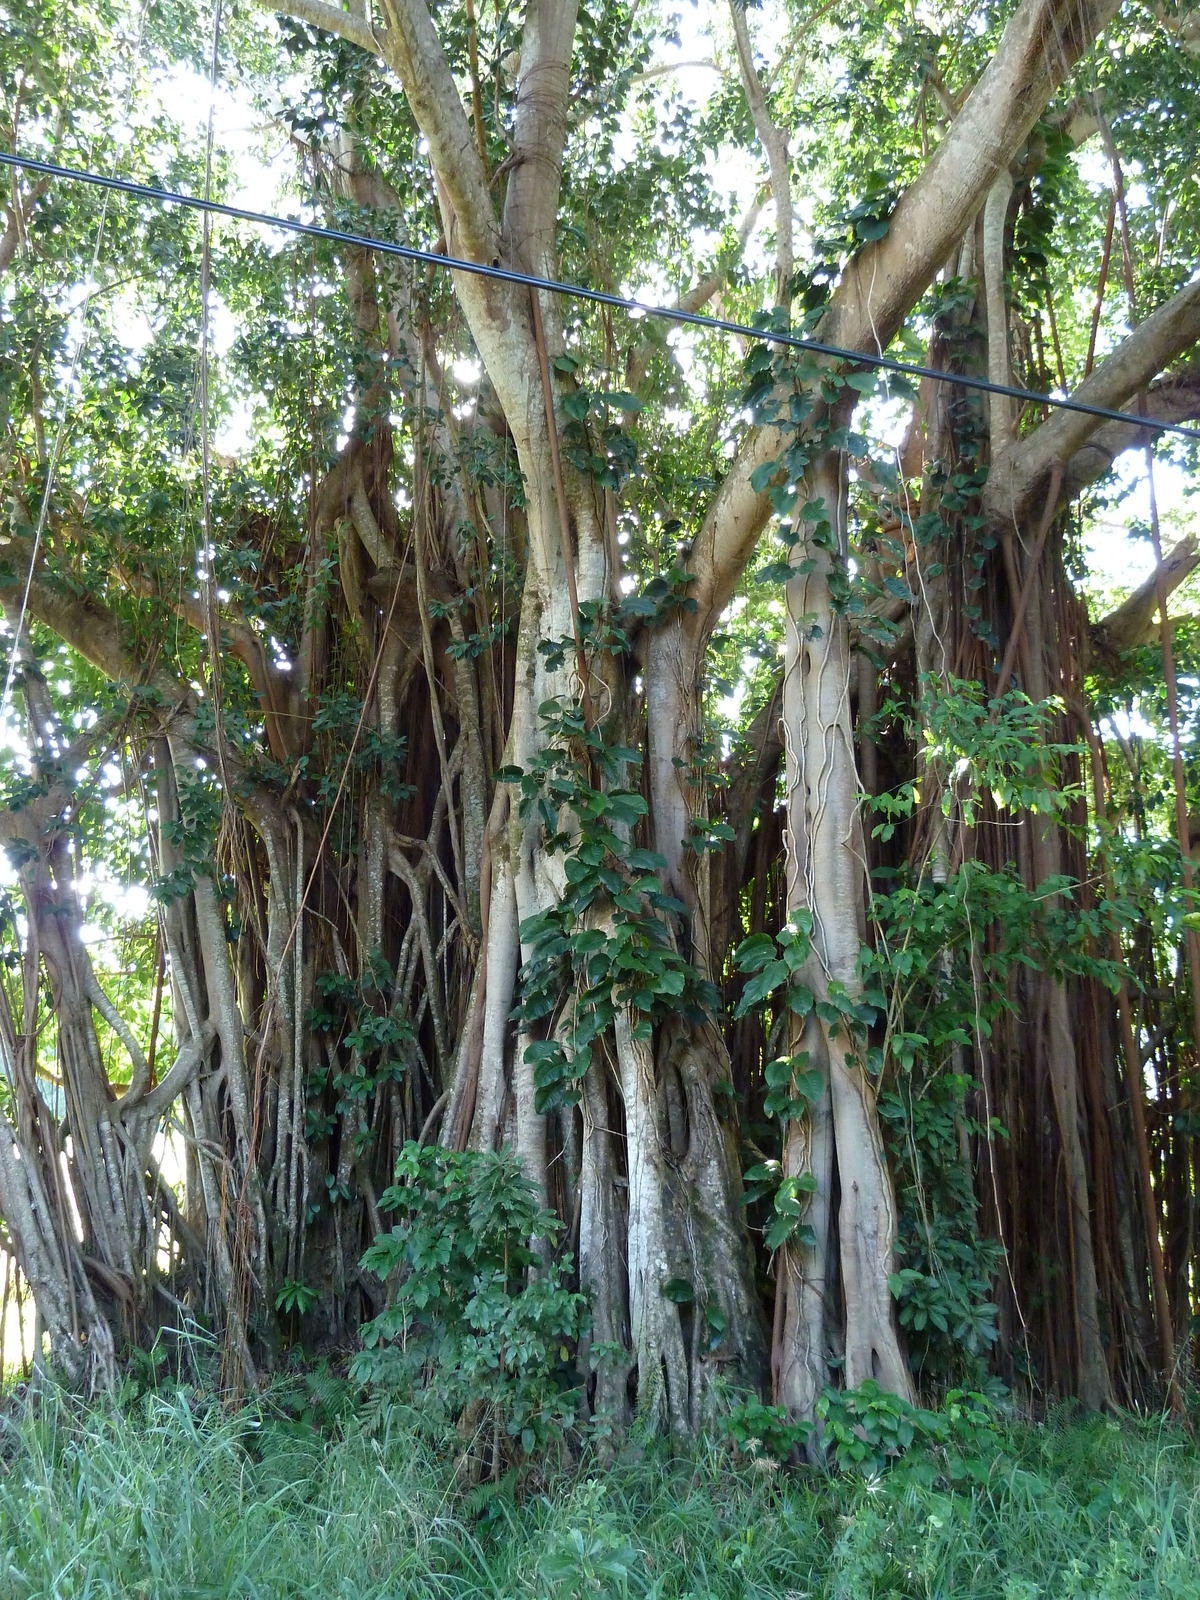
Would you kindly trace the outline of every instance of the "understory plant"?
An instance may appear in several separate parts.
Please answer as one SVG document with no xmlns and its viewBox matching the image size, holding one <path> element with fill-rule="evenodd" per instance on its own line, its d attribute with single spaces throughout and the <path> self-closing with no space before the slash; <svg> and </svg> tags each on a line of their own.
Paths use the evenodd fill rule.
<svg viewBox="0 0 1200 1600">
<path fill-rule="evenodd" d="M 434 1428 L 456 1419 L 477 1461 L 488 1451 L 494 1474 L 505 1461 L 526 1457 L 561 1436 L 577 1416 L 577 1375 L 570 1361 L 586 1322 L 586 1300 L 568 1287 L 572 1258 L 551 1253 L 562 1224 L 539 1205 L 537 1194 L 512 1152 L 452 1152 L 408 1142 L 398 1158 L 395 1183 L 380 1198 L 380 1207 L 396 1220 L 364 1254 L 362 1266 L 388 1283 L 388 1306 L 363 1328 L 364 1349 L 352 1360 L 351 1375 L 362 1383 L 414 1396 Z"/>
</svg>

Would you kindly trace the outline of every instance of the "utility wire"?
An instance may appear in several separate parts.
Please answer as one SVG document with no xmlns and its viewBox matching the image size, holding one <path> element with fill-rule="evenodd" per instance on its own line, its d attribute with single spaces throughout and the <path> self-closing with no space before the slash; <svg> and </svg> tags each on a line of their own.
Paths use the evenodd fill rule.
<svg viewBox="0 0 1200 1600">
<path fill-rule="evenodd" d="M 1200 442 L 1200 428 L 991 381 L 982 377 L 948 372 L 882 355 L 844 348 L 793 333 L 646 302 L 563 281 L 541 278 L 495 264 L 479 263 L 354 232 L 265 213 L 198 196 L 0 151 L 0 165 L 84 183 L 137 198 L 218 214 L 249 223 L 335 243 L 371 249 L 412 262 L 455 271 L 606 306 L 632 314 L 733 335 L 919 379 L 925 378 L 980 392 L 1069 411 L 1136 427 L 1143 432 L 1170 433 Z"/>
</svg>

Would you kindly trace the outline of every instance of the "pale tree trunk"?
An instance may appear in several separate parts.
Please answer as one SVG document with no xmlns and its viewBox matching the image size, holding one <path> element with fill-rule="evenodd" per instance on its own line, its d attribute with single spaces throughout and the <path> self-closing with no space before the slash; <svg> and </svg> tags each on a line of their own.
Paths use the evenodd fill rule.
<svg viewBox="0 0 1200 1600">
<path fill-rule="evenodd" d="M 686 1433 L 690 1420 L 688 1364 L 678 1305 L 664 1295 L 663 1289 L 672 1278 L 682 1278 L 682 1264 L 671 1252 L 665 1204 L 666 1162 L 658 1122 L 654 1059 L 650 1043 L 636 1038 L 628 1011 L 623 1010 L 617 1017 L 615 1036 L 625 1110 L 629 1192 L 628 1261 L 630 1328 L 638 1375 L 638 1413 L 652 1430 L 667 1426 L 672 1433 Z"/>
<path fill-rule="evenodd" d="M 504 762 L 527 770 L 542 741 L 536 708 L 554 696 L 584 693 L 568 671 L 550 672 L 536 646 L 543 640 L 570 637 L 575 629 L 567 562 L 581 603 L 608 597 L 614 583 L 608 541 L 593 489 L 563 470 L 565 505 L 558 502 L 553 438 L 539 371 L 537 335 L 527 307 L 517 291 L 463 277 L 455 285 L 489 378 L 506 416 L 526 485 L 528 544 L 512 716 Z M 508 184 L 503 223 L 498 227 L 473 141 L 426 11 L 418 4 L 389 4 L 390 56 L 431 145 L 447 239 L 452 251 L 488 261 L 501 255 L 548 276 L 556 267 L 554 241 L 576 8 L 534 0 L 526 12 L 520 74 L 527 91 L 518 95 L 513 141 L 516 158 Z M 688 1366 L 676 1307 L 663 1297 L 658 1267 L 667 1256 L 667 1177 L 652 1115 L 657 1099 L 654 1052 L 631 1041 L 618 1050 L 630 1148 L 631 1191 L 639 1197 L 629 1216 L 629 1260 L 641 1262 L 630 1296 L 646 1355 L 639 1367 L 650 1387 L 639 1399 L 653 1419 L 681 1428 L 690 1416 Z M 513 819 L 493 867 L 487 926 L 500 945 L 488 954 L 485 1008 L 472 1144 L 478 1148 L 495 1143 L 506 1095 L 506 1016 L 514 927 L 554 901 L 561 886 L 559 869 Z M 718 1233 L 722 1242 L 739 1234 L 738 1173 L 715 1129 L 711 1084 L 702 1071 L 687 1072 L 705 1159 L 709 1195 L 720 1193 L 731 1217 Z M 532 1082 L 523 1059 L 513 1063 L 519 1153 L 532 1180 L 545 1191 L 544 1127 L 532 1103 Z M 741 1329 L 753 1323 L 753 1280 L 743 1226 L 734 1260 L 739 1286 L 731 1299 Z M 550 357 L 562 347 L 556 304 L 547 296 L 541 305 Z M 612 1226 L 607 1200 L 596 1217 L 581 1214 L 581 1232 L 594 1237 Z M 595 1190 L 585 1186 L 581 1207 L 596 1203 Z M 469 1053 L 460 1057 L 460 1077 L 469 1073 Z M 713 1277 L 725 1277 L 724 1262 L 716 1262 Z"/>
<path fill-rule="evenodd" d="M 789 913 L 808 912 L 813 922 L 812 953 L 805 980 L 820 1001 L 834 980 L 853 998 L 861 989 L 858 968 L 864 925 L 865 867 L 850 709 L 851 652 L 848 620 L 831 602 L 829 575 L 835 559 L 845 559 L 845 462 L 839 452 L 825 452 L 811 475 L 808 503 L 822 503 L 841 557 L 815 545 L 797 546 L 797 558 L 810 560 L 812 570 L 788 582 L 784 695 L 786 826 Z M 900 1347 L 888 1279 L 892 1270 L 897 1216 L 871 1079 L 849 1027 L 814 1018 L 806 1033 L 811 1065 L 827 1072 L 833 1151 L 840 1193 L 837 1227 L 845 1321 L 845 1383 L 854 1388 L 870 1377 L 906 1399 L 912 1396 L 912 1381 Z M 814 1247 L 789 1253 L 787 1268 L 800 1281 L 788 1294 L 796 1309 L 786 1326 L 793 1343 L 781 1352 L 779 1364 L 796 1399 L 806 1402 L 820 1373 L 820 1358 L 813 1349 L 826 1276 L 820 1233 Z M 787 1139 L 788 1176 L 798 1175 L 791 1163 L 809 1159 L 824 1161 L 823 1095 L 810 1133 Z M 815 1171 L 819 1191 L 827 1174 Z"/>
<path fill-rule="evenodd" d="M 164 916 L 177 1040 L 182 1053 L 190 1044 L 198 1063 L 206 1064 L 215 1045 L 218 1061 L 181 1087 L 189 1149 L 189 1170 L 198 1180 L 198 1193 L 188 1193 L 188 1221 L 205 1236 L 206 1257 L 214 1272 L 205 1275 L 208 1310 L 223 1327 L 249 1384 L 258 1378 L 246 1333 L 254 1290 L 262 1303 L 267 1293 L 265 1209 L 251 1141 L 252 1113 L 241 1022 L 223 917 L 212 878 L 196 874 L 191 894 L 168 903 Z M 192 755 L 182 741 L 168 736 L 155 742 L 155 775 L 158 812 L 158 871 L 167 880 L 185 865 L 169 835 L 179 815 L 176 775 L 179 765 L 189 763 Z"/>
<path fill-rule="evenodd" d="M 580 1350 L 580 1365 L 587 1380 L 590 1353 L 599 1345 L 610 1347 L 596 1356 L 593 1410 L 620 1426 L 628 1420 L 627 1383 L 631 1363 L 614 1355 L 612 1346 L 624 1347 L 624 1329 L 629 1313 L 629 1294 L 626 1261 L 628 1223 L 621 1215 L 617 1200 L 615 1134 L 612 1127 L 605 1067 L 594 1050 L 583 1079 L 582 1118 L 583 1122 L 579 1254 L 580 1284 L 592 1302 L 591 1330 Z"/>
<path fill-rule="evenodd" d="M 804 1115 L 791 1117 L 786 1127 L 783 1155 L 785 1177 L 810 1172 L 817 1182 L 804 1219 L 813 1232 L 812 1242 L 786 1241 L 776 1258 L 775 1338 L 772 1353 L 772 1398 L 797 1417 L 812 1419 L 818 1399 L 829 1378 L 829 1358 L 836 1333 L 829 1328 L 829 1283 L 834 1165 L 833 1130 L 828 1055 L 820 1024 L 811 1015 L 788 1047 L 808 1053 L 808 1068 L 822 1072 L 823 1084 L 820 1096 L 809 1104 Z"/>
<path fill-rule="evenodd" d="M 64 1225 L 61 1194 L 52 1202 L 42 1179 L 41 1165 L 34 1152 L 21 1145 L 6 1113 L 0 1116 L 0 1209 L 9 1241 L 33 1294 L 38 1316 L 48 1335 L 52 1365 L 69 1383 L 93 1390 L 110 1389 L 116 1377 L 113 1334 L 108 1322 L 98 1308 L 74 1238 Z M 35 1363 L 40 1365 L 41 1351 L 35 1351 Z"/>
<path fill-rule="evenodd" d="M 28 916 L 22 1032 L 19 1040 L 5 998 L 2 1021 L 3 1052 L 17 1113 L 16 1127 L 6 1122 L 0 1164 L 0 1203 L 18 1259 L 31 1285 L 55 1363 L 69 1380 L 107 1387 L 114 1377 L 114 1338 L 137 1339 L 152 1322 L 151 1299 L 158 1292 L 175 1301 L 158 1279 L 159 1226 L 164 1218 L 184 1252 L 184 1274 L 196 1283 L 206 1280 L 206 1264 L 156 1166 L 151 1147 L 163 1114 L 182 1096 L 196 1095 L 215 1034 L 197 1011 L 188 937 L 172 937 L 182 926 L 178 901 L 164 920 L 179 1045 L 174 1063 L 154 1081 L 139 1040 L 103 991 L 82 936 L 84 910 L 78 888 L 79 840 L 69 841 L 60 819 L 65 795 L 52 789 L 44 802 L 9 816 L 11 838 L 19 822 L 30 863 L 21 874 Z M 64 1103 L 57 1121 L 38 1087 L 38 1008 L 43 968 Z M 34 746 L 52 757 L 59 750 L 56 729 L 33 667 L 26 673 L 25 696 Z M 97 1015 L 107 1023 L 128 1060 L 128 1081 L 119 1094 L 113 1086 L 97 1032 Z M 172 817 L 173 783 L 167 782 L 165 819 Z M 61 751 L 68 771 L 78 763 L 73 753 Z"/>
<path fill-rule="evenodd" d="M 81 1243 L 76 1237 L 60 1135 L 38 1089 L 29 1050 L 36 1021 L 27 1023 L 25 1035 L 18 1039 L 6 992 L 0 987 L 0 1051 L 7 1088 L 18 1115 L 15 1126 L 5 1108 L 0 1117 L 0 1210 L 9 1251 L 14 1255 L 32 1291 L 39 1321 L 49 1339 L 52 1365 L 69 1382 L 92 1390 L 109 1388 L 115 1379 L 114 1339 L 108 1319 L 97 1304 L 85 1270 Z M 31 986 L 36 1005 L 37 965 L 26 988 L 27 1008 Z M 42 1351 L 35 1348 L 34 1361 L 40 1368 Z"/>
</svg>

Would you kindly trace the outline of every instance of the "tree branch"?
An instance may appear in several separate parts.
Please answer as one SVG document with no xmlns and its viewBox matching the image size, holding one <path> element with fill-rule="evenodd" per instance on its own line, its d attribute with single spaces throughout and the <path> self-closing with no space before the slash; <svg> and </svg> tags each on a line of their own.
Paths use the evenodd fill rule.
<svg viewBox="0 0 1200 1600">
<path fill-rule="evenodd" d="M 51 583 L 43 569 L 35 573 L 29 594 L 29 611 L 113 682 L 131 686 L 145 684 L 156 689 L 169 704 L 180 703 L 186 693 L 172 674 L 163 667 L 140 664 L 121 642 L 123 630 L 115 614 L 106 605 L 87 594 L 74 594 Z M 29 540 L 14 537 L 7 551 L 18 573 L 28 571 L 32 550 Z"/>
<path fill-rule="evenodd" d="M 1008 525 L 1022 517 L 1047 480 L 1055 464 L 1067 464 L 1096 437 L 1103 436 L 1114 445 L 1114 454 L 1142 440 L 1145 432 L 1134 425 L 1106 423 L 1085 414 L 1059 410 L 1023 439 L 1015 441 L 992 466 L 983 498 L 983 512 L 994 522 Z M 1188 284 L 1136 328 L 1074 391 L 1073 398 L 1100 406 L 1119 407 L 1141 392 L 1164 367 L 1200 342 L 1200 282 Z M 1166 390 L 1166 384 L 1151 389 L 1151 394 Z"/>
<path fill-rule="evenodd" d="M 990 188 L 985 202 L 982 235 L 987 337 L 988 379 L 997 385 L 1012 386 L 1012 375 L 1009 348 L 1009 328 L 1004 265 L 1007 216 L 1014 189 L 1012 174 L 1005 166 Z M 1008 396 L 988 395 L 989 432 L 993 459 L 1014 437 L 1017 421 L 1017 408 Z"/>
<path fill-rule="evenodd" d="M 477 262 L 490 262 L 500 256 L 500 236 L 482 160 L 438 33 L 423 0 L 382 0 L 389 26 L 383 55 L 400 80 L 416 121 L 427 141 L 441 191 L 439 195 L 449 252 Z"/>
<path fill-rule="evenodd" d="M 190 749 L 211 759 L 214 753 L 211 733 L 196 727 L 197 707 L 191 691 L 160 663 L 140 661 L 121 643 L 126 630 L 117 615 L 98 599 L 59 588 L 41 571 L 35 573 L 30 589 L 29 612 L 115 684 L 153 689 L 161 700 L 163 722 L 174 730 L 173 734 Z M 227 745 L 226 756 L 230 774 L 240 780 L 244 799 L 251 812 L 264 815 L 276 805 L 278 798 L 248 776 L 236 747 Z M 14 538 L 7 550 L 18 571 L 27 571 L 31 552 L 27 539 Z"/>
<path fill-rule="evenodd" d="M 376 57 L 385 57 L 388 40 L 387 32 L 375 28 L 369 20 L 321 0 L 287 0 L 282 5 L 275 0 L 257 0 L 266 9 L 286 15 L 322 30 L 340 36 Z"/>
<path fill-rule="evenodd" d="M 1161 565 L 1119 606 L 1090 626 L 1092 646 L 1103 656 L 1114 662 L 1123 653 L 1152 639 L 1155 628 L 1155 617 L 1160 605 L 1159 584 L 1165 597 L 1173 592 L 1200 566 L 1200 552 L 1194 535 L 1189 534 L 1165 556 Z"/>
<path fill-rule="evenodd" d="M 1137 423 L 1103 423 L 1087 442 L 1070 457 L 1064 475 L 1063 498 L 1070 501 L 1108 473 L 1119 455 L 1144 443 L 1145 432 Z M 1124 402 L 1126 410 L 1144 402 L 1145 414 L 1165 421 L 1184 422 L 1200 420 L 1200 363 L 1193 364 L 1156 382 Z"/>
<path fill-rule="evenodd" d="M 673 304 L 675 309 L 691 313 L 698 312 L 716 296 L 727 282 L 732 266 L 742 259 L 749 238 L 757 223 L 763 208 L 763 200 L 757 196 L 749 206 L 738 225 L 737 234 L 738 247 L 736 255 L 732 254 L 679 295 Z M 631 350 L 627 358 L 625 383 L 632 392 L 638 393 L 654 351 L 665 337 L 657 324 L 652 332 L 648 327 L 646 336 Z"/>
<path fill-rule="evenodd" d="M 540 275 L 552 275 L 557 263 L 556 235 L 570 91 L 570 66 L 579 0 L 529 0 L 525 17 L 512 146 L 512 165 L 505 198 L 504 235 L 511 257 Z"/>
<path fill-rule="evenodd" d="M 776 217 L 776 304 L 785 305 L 789 299 L 788 287 L 793 271 L 793 222 L 787 133 L 774 123 L 763 86 L 755 66 L 744 0 L 730 0 L 730 9 L 742 81 L 757 135 L 768 160 Z"/>
</svg>

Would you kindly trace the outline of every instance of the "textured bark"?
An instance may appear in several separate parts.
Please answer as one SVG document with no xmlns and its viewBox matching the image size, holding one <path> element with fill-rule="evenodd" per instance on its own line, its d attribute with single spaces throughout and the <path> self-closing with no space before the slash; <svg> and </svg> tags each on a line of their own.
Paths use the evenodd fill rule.
<svg viewBox="0 0 1200 1600">
<path fill-rule="evenodd" d="M 983 213 L 982 236 L 987 328 L 988 380 L 1004 388 L 1012 385 L 1005 269 L 1007 219 L 1014 188 L 1013 175 L 1005 168 L 988 191 Z M 1006 396 L 988 394 L 990 445 L 993 460 L 997 459 L 1012 440 L 1016 426 L 1016 403 Z"/>
<path fill-rule="evenodd" d="M 662 1292 L 670 1280 L 682 1276 L 680 1262 L 672 1258 L 665 1205 L 666 1162 L 658 1125 L 654 1059 L 649 1042 L 635 1038 L 628 1011 L 617 1016 L 615 1038 L 625 1110 L 629 1192 L 628 1243 L 627 1253 L 631 1338 L 638 1372 L 637 1410 L 645 1425 L 655 1431 L 666 1427 L 674 1434 L 685 1434 L 690 1424 L 688 1357 L 681 1326 L 679 1307 Z"/>
<path fill-rule="evenodd" d="M 42 1180 L 36 1153 L 21 1146 L 6 1113 L 0 1117 L 0 1211 L 22 1272 L 32 1291 L 40 1320 L 48 1335 L 53 1366 L 68 1382 L 94 1391 L 109 1389 L 115 1381 L 114 1339 L 108 1322 L 97 1306 L 75 1240 L 62 1225 L 62 1201 L 53 1204 Z M 35 1361 L 40 1361 L 40 1351 L 35 1351 Z"/>
<path fill-rule="evenodd" d="M 507 1040 L 520 951 L 516 897 L 512 870 L 506 850 L 497 850 L 493 857 L 487 963 L 487 980 L 484 1001 L 482 1041 L 476 1100 L 471 1139 L 473 1149 L 495 1148 L 505 1092 Z"/>
<path fill-rule="evenodd" d="M 820 999 L 834 980 L 852 997 L 859 990 L 858 961 L 864 922 L 865 867 L 850 711 L 851 653 L 847 618 L 834 610 L 828 579 L 834 556 L 826 548 L 798 546 L 797 558 L 811 561 L 811 570 L 786 585 L 787 625 L 783 700 L 789 912 L 806 911 L 813 921 L 813 951 L 805 981 Z M 834 1153 L 840 1191 L 838 1234 L 845 1315 L 846 1382 L 854 1387 L 870 1376 L 903 1398 L 912 1396 L 911 1380 L 900 1349 L 889 1286 L 896 1230 L 896 1206 L 871 1083 L 844 1022 L 834 1025 L 819 1019 L 820 1038 L 815 1063 L 828 1070 Z M 817 1357 L 814 1353 L 815 1302 L 824 1287 L 819 1238 L 808 1267 L 814 1276 L 811 1285 L 803 1279 L 805 1260 L 793 1264 L 802 1272 L 797 1312 L 790 1325 L 796 1344 L 781 1355 L 780 1365 L 799 1396 L 807 1395 Z M 839 549 L 844 550 L 845 463 L 837 452 L 824 454 L 808 486 L 809 503 L 821 503 Z M 823 1161 L 819 1125 L 815 1137 L 787 1139 L 789 1162 L 810 1154 Z"/>
<path fill-rule="evenodd" d="M 1073 1276 L 1080 1398 L 1089 1409 L 1098 1409 L 1111 1399 L 1111 1383 L 1099 1317 L 1097 1273 L 1087 1169 L 1080 1129 L 1086 1122 L 1086 1109 L 1082 1102 L 1076 1044 L 1065 980 L 1060 974 L 1046 973 L 1040 981 L 1040 1003 L 1044 1008 L 1044 1064 L 1049 1077 L 1063 1154 L 1071 1224 L 1070 1255 Z M 1047 671 L 1043 609 L 1047 599 L 1048 584 L 1034 598 L 1028 617 L 1029 648 L 1028 693 L 1034 701 L 1044 701 L 1053 690 Z M 1029 817 L 1035 884 L 1043 884 L 1062 873 L 1064 867 L 1060 829 L 1054 817 Z"/>
<path fill-rule="evenodd" d="M 625 1348 L 625 1332 L 629 1319 L 629 1289 L 625 1261 L 626 1225 L 617 1202 L 616 1134 L 612 1128 L 605 1071 L 594 1055 L 585 1072 L 582 1089 L 583 1136 L 581 1174 L 579 1253 L 580 1284 L 591 1303 L 591 1330 L 580 1351 L 580 1363 L 585 1379 L 595 1359 L 595 1387 L 592 1399 L 593 1411 L 622 1426 L 628 1419 L 627 1381 L 632 1361 L 613 1352 Z M 605 1352 L 596 1351 L 598 1346 L 608 1346 Z"/>
<path fill-rule="evenodd" d="M 765 1388 L 769 1373 L 768 1334 L 755 1281 L 754 1263 L 744 1217 L 737 1133 L 718 1114 L 713 1087 L 728 1080 L 728 1060 L 722 1040 L 684 1024 L 667 1021 L 659 1042 L 658 1079 L 678 1082 L 683 1113 L 682 1148 L 673 1150 L 669 1183 L 673 1204 L 677 1252 L 688 1260 L 695 1296 L 689 1355 L 691 1424 L 698 1428 L 708 1416 L 713 1378 L 720 1374 L 738 1388 L 758 1392 Z M 707 1317 L 710 1311 L 722 1318 L 723 1332 L 717 1338 Z"/>
<path fill-rule="evenodd" d="M 815 1235 L 810 1244 L 789 1240 L 776 1255 L 776 1338 L 772 1356 L 772 1397 L 796 1417 L 813 1418 L 817 1399 L 829 1378 L 828 1358 L 831 1353 L 829 1286 L 834 1160 L 834 1137 L 827 1054 L 821 1030 L 815 1018 L 809 1019 L 797 1044 L 808 1051 L 809 1067 L 821 1071 L 826 1083 L 818 1100 L 810 1105 L 805 1116 L 791 1119 L 787 1127 L 783 1166 L 788 1177 L 809 1171 L 817 1183 L 804 1219 Z"/>
</svg>

